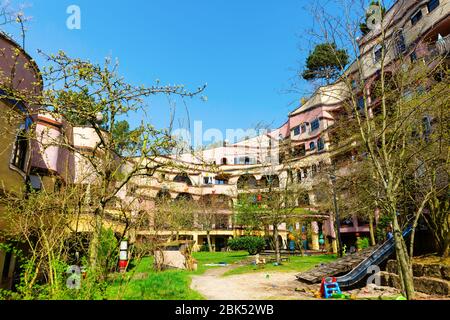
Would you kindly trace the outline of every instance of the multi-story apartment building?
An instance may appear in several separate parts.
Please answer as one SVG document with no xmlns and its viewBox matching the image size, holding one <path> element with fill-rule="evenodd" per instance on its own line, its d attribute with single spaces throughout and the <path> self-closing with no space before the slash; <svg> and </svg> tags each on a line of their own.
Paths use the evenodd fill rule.
<svg viewBox="0 0 450 320">
<path fill-rule="evenodd" d="M 306 205 L 313 209 L 320 201 L 314 189 L 315 175 L 323 166 L 334 164 L 339 173 L 344 174 L 346 168 L 353 160 L 356 153 L 356 145 L 350 141 L 333 142 L 331 138 L 333 125 L 349 95 L 347 80 L 353 79 L 350 90 L 359 90 L 362 104 L 365 90 L 370 111 L 375 110 L 378 102 L 371 90 L 380 73 L 382 57 L 386 73 L 397 63 L 410 63 L 420 59 L 427 63 L 437 56 L 448 56 L 450 48 L 450 3 L 446 0 L 417 1 L 413 0 L 399 0 L 383 15 L 383 29 L 374 29 L 358 39 L 359 49 L 358 59 L 347 68 L 343 77 L 334 84 L 320 88 L 301 106 L 289 114 L 288 121 L 279 128 L 264 135 L 204 151 L 195 156 L 188 154 L 183 155 L 177 159 L 194 164 L 199 158 L 205 163 L 212 163 L 218 166 L 219 171 L 201 170 L 186 172 L 181 176 L 176 173 L 161 174 L 164 178 L 154 183 L 153 197 L 165 189 L 173 199 L 185 193 L 191 195 L 195 201 L 206 194 L 219 194 L 230 198 L 235 203 L 244 183 L 257 184 L 267 176 L 269 166 L 271 174 L 279 178 L 281 185 L 286 182 L 288 175 L 292 175 L 309 189 L 309 200 L 297 205 Z M 358 236 L 369 236 L 369 227 L 366 221 L 361 221 L 353 212 L 343 212 L 345 218 L 340 226 L 343 242 L 352 245 Z M 313 230 L 335 239 L 332 219 L 324 219 L 322 228 L 317 228 L 317 222 L 313 222 Z M 274 154 L 279 158 L 280 164 L 267 166 L 266 153 L 268 146 L 275 142 L 277 150 Z M 311 240 L 313 249 L 318 249 L 317 236 L 313 233 Z M 196 233 L 193 239 L 202 241 L 204 237 Z M 224 232 L 223 235 L 231 235 L 232 231 Z M 284 225 L 284 238 L 288 233 Z M 358 86 L 361 79 L 365 86 Z"/>
</svg>

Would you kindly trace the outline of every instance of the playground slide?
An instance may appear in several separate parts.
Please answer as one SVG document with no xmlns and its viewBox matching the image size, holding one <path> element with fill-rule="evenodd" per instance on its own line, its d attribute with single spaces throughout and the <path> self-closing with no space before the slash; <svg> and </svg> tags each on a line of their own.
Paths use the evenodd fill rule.
<svg viewBox="0 0 450 320">
<path fill-rule="evenodd" d="M 368 258 L 363 261 L 351 271 L 345 275 L 340 277 L 337 277 L 336 280 L 341 288 L 347 288 L 352 286 L 356 284 L 362 280 L 368 275 L 367 271 L 370 266 L 377 265 L 381 264 L 384 261 L 394 252 L 394 238 L 388 240 L 377 249 Z M 407 236 L 411 233 L 412 229 L 410 226 L 405 229 L 403 233 L 403 237 Z"/>
</svg>

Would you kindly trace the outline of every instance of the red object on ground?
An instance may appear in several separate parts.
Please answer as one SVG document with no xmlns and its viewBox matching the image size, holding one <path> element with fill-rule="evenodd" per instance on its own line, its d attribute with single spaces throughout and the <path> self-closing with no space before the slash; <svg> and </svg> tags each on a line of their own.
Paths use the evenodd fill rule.
<svg viewBox="0 0 450 320">
<path fill-rule="evenodd" d="M 336 283 L 337 281 L 336 282 L 336 277 L 326 277 L 328 278 L 323 278 L 321 284 L 320 293 L 322 297 L 325 297 L 325 284 L 328 283 Z M 327 280 L 332 280 L 330 281 L 325 281 Z"/>
<path fill-rule="evenodd" d="M 123 269 L 127 268 L 128 262 L 129 261 L 124 260 L 120 260 L 119 263 L 119 268 Z"/>
</svg>

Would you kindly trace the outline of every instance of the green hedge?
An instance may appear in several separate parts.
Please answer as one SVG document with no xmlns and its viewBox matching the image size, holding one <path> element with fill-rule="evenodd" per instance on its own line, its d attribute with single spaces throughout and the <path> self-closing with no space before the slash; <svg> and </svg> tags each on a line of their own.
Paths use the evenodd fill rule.
<svg viewBox="0 0 450 320">
<path fill-rule="evenodd" d="M 228 241 L 228 245 L 231 250 L 246 250 L 248 251 L 250 255 L 255 255 L 262 251 L 265 247 L 266 244 L 264 238 L 259 237 L 245 236 L 246 237 L 241 237 L 232 239 Z"/>
</svg>

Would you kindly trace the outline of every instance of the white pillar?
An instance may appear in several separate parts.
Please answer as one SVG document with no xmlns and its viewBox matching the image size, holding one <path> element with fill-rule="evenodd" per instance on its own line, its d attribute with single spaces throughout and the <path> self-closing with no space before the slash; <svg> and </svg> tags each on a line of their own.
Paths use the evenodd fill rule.
<svg viewBox="0 0 450 320">
<path fill-rule="evenodd" d="M 312 221 L 314 222 L 311 222 L 312 246 L 312 250 L 318 251 L 320 250 L 319 239 L 319 229 L 318 224 L 316 221 Z"/>
</svg>

